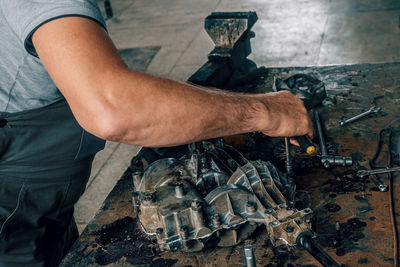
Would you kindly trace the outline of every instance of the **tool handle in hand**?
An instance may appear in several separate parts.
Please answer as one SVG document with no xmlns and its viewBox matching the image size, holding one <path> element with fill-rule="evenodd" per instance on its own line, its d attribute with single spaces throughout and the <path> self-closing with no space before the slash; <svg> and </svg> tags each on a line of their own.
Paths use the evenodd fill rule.
<svg viewBox="0 0 400 267">
<path fill-rule="evenodd" d="M 301 150 L 305 151 L 306 153 L 310 155 L 314 155 L 316 152 L 316 147 L 312 142 L 308 136 L 305 135 L 296 137 L 296 138 L 300 146 Z"/>
</svg>

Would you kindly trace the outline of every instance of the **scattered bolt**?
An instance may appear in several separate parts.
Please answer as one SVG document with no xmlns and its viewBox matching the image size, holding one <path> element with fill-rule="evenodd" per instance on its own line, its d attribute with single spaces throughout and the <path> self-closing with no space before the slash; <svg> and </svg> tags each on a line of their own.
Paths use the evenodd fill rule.
<svg viewBox="0 0 400 267">
<path fill-rule="evenodd" d="M 379 190 L 379 191 L 383 192 L 387 192 L 388 190 L 388 185 L 383 184 L 379 184 L 378 188 Z"/>
<path fill-rule="evenodd" d="M 340 230 L 340 224 L 337 220 L 335 223 L 335 229 L 338 233 Z"/>
</svg>

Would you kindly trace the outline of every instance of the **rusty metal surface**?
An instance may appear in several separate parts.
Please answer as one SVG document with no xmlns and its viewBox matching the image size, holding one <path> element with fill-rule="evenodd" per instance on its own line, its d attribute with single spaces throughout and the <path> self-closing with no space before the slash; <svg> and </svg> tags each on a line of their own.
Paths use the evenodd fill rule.
<svg viewBox="0 0 400 267">
<path fill-rule="evenodd" d="M 253 244 L 257 266 L 321 266 L 307 252 L 299 250 L 287 251 L 282 248 L 271 249 L 265 230 L 261 228 L 246 241 L 231 248 L 222 248 L 195 253 L 173 252 L 159 252 L 156 245 L 148 240 L 138 227 L 137 218 L 131 203 L 132 183 L 131 174 L 128 170 L 107 198 L 103 207 L 85 230 L 63 262 L 62 266 L 97 266 L 101 265 L 124 266 L 244 266 L 244 244 Z M 316 242 L 336 260 L 349 266 L 393 266 L 393 236 L 389 210 L 388 193 L 376 191 L 376 186 L 370 178 L 362 182 L 349 175 L 339 175 L 345 171 L 356 167 L 337 168 L 330 171 L 320 168 L 310 168 L 301 175 L 296 175 L 297 193 L 297 206 L 310 205 L 315 214 L 315 231 L 318 235 Z M 378 134 L 381 129 L 389 126 L 398 131 L 400 123 L 398 102 L 400 101 L 400 64 L 364 64 L 360 65 L 302 68 L 268 69 L 264 76 L 241 88 L 242 91 L 253 91 L 264 92 L 266 88 L 272 88 L 273 78 L 283 72 L 294 71 L 309 71 L 318 72 L 327 89 L 328 95 L 335 95 L 337 102 L 334 106 L 318 108 L 326 129 L 327 140 L 338 144 L 338 155 L 351 156 L 358 161 L 372 158 L 376 150 Z M 339 122 L 342 116 L 347 118 L 361 113 L 369 108 L 374 98 L 377 105 L 382 107 L 383 113 L 340 127 Z M 400 199 L 399 174 L 394 173 L 394 189 L 396 213 L 400 214 Z M 382 154 L 377 163 L 382 166 L 386 165 L 387 146 L 384 145 Z M 380 175 L 381 179 L 387 184 L 387 175 Z M 341 230 L 335 230 L 337 221 Z"/>
</svg>

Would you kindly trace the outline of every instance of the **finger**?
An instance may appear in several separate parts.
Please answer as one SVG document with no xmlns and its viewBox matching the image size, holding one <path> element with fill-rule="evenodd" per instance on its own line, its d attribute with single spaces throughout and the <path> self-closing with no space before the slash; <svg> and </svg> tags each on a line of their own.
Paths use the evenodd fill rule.
<svg viewBox="0 0 400 267">
<path fill-rule="evenodd" d="M 311 127 L 311 128 L 309 132 L 306 134 L 311 138 L 309 139 L 313 140 L 315 135 L 314 134 L 314 130 L 312 126 Z"/>
<path fill-rule="evenodd" d="M 296 146 L 300 146 L 300 145 L 296 139 L 294 138 L 289 138 L 289 140 L 291 144 Z"/>
</svg>

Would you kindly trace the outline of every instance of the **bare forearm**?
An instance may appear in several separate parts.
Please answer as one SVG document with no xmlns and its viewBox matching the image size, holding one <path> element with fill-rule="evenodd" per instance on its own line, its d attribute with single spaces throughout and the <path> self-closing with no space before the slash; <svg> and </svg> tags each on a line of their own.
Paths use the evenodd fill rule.
<svg viewBox="0 0 400 267">
<path fill-rule="evenodd" d="M 115 136 L 110 137 L 114 140 L 130 144 L 150 146 L 165 146 L 176 145 L 214 137 L 260 130 L 260 120 L 266 117 L 266 109 L 263 103 L 255 96 L 229 93 L 218 90 L 206 89 L 158 77 L 154 77 L 141 73 L 127 70 L 119 74 L 117 79 L 108 79 L 112 88 L 117 87 L 114 94 L 109 94 L 108 103 L 112 103 L 114 116 L 118 121 L 116 126 L 120 129 Z"/>
</svg>

